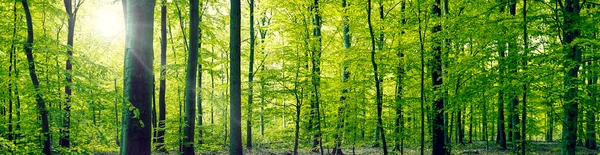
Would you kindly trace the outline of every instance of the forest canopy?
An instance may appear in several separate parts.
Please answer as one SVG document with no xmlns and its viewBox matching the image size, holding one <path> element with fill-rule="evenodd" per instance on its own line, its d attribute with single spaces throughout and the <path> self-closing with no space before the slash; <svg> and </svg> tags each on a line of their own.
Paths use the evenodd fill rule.
<svg viewBox="0 0 600 155">
<path fill-rule="evenodd" d="M 6 0 L 0 4 L 0 121 L 0 154 L 141 154 L 160 153 L 179 154 L 210 153 L 227 154 L 465 154 L 598 154 L 600 105 L 597 98 L 600 49 L 600 0 L 293 0 Z"/>
</svg>

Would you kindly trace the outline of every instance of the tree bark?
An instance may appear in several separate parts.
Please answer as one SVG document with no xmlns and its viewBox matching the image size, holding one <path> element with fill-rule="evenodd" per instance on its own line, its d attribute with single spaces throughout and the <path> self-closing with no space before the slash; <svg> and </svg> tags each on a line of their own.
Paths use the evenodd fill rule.
<svg viewBox="0 0 600 155">
<path fill-rule="evenodd" d="M 185 124 L 184 128 L 183 153 L 189 155 L 194 154 L 194 133 L 195 129 L 196 97 L 196 81 L 198 62 L 198 49 L 199 27 L 199 0 L 190 0 L 190 10 L 189 45 L 189 50 L 186 71 L 185 103 L 185 115 L 184 120 Z"/>
<path fill-rule="evenodd" d="M 240 59 L 240 46 L 241 42 L 240 33 L 240 26 L 241 15 L 240 6 L 241 8 L 240 0 L 230 0 L 231 5 L 230 14 L 230 72 L 231 76 L 230 81 L 230 141 L 230 147 L 229 151 L 230 155 L 238 155 L 243 154 L 242 146 L 241 129 L 241 92 Z"/>
<path fill-rule="evenodd" d="M 563 16 L 564 19 L 562 27 L 563 31 L 563 43 L 567 61 L 565 62 L 564 66 L 567 71 L 564 74 L 564 86 L 568 89 L 564 96 L 564 103 L 563 107 L 564 111 L 563 129 L 562 136 L 562 154 L 569 155 L 574 155 L 576 151 L 577 127 L 578 123 L 579 103 L 575 99 L 577 95 L 578 87 L 576 83 L 579 71 L 581 61 L 582 53 L 579 45 L 573 43 L 574 40 L 579 37 L 580 33 L 578 28 L 575 26 L 579 23 L 580 13 L 580 5 L 579 0 L 565 0 Z"/>
<path fill-rule="evenodd" d="M 167 65 L 166 67 L 167 60 L 166 56 L 167 48 L 167 26 L 166 22 L 167 18 L 167 11 L 166 0 L 161 0 L 161 58 L 160 78 L 159 85 L 159 111 L 158 126 L 157 139 L 157 143 L 156 147 L 158 152 L 166 153 L 166 149 L 164 145 L 164 141 L 166 121 L 166 104 L 165 100 L 166 92 L 166 75 Z"/>
<path fill-rule="evenodd" d="M 64 111 L 64 115 L 62 119 L 62 127 L 60 130 L 61 137 L 60 135 L 59 145 L 62 147 L 69 148 L 70 146 L 70 107 L 72 91 L 71 89 L 72 81 L 72 74 L 71 76 L 72 68 L 71 59 L 73 55 L 73 48 L 74 32 L 76 17 L 77 10 L 79 5 L 81 5 L 81 1 L 78 2 L 76 1 L 77 4 L 73 5 L 72 0 L 64 0 L 64 4 L 68 17 L 68 25 L 67 46 L 67 50 L 66 71 L 66 78 L 65 93 L 67 96 L 65 102 Z"/>
<path fill-rule="evenodd" d="M 378 130 L 381 137 L 383 147 L 383 151 L 385 155 L 387 155 L 388 154 L 385 136 L 385 132 L 383 128 L 382 117 L 381 119 L 382 111 L 382 90 L 380 84 L 381 82 L 379 78 L 377 64 L 375 60 L 375 50 L 376 52 L 375 44 L 376 46 L 375 38 L 373 30 L 373 27 L 371 23 L 371 12 L 372 8 L 371 4 L 371 0 L 368 0 L 367 15 L 367 16 L 369 31 L 371 39 L 371 62 L 373 67 L 376 92 L 377 117 L 377 130 Z M 377 134 L 376 137 L 378 136 Z"/>
<path fill-rule="evenodd" d="M 443 72 L 442 67 L 442 63 L 441 54 L 442 56 L 441 46 L 442 42 L 441 39 L 437 38 L 434 43 L 433 50 L 433 54 L 432 65 L 433 69 L 432 74 L 432 81 L 434 93 L 439 95 L 434 95 L 433 104 L 432 106 L 433 110 L 432 122 L 433 120 L 432 129 L 433 144 L 432 154 L 449 154 L 444 138 L 445 137 L 444 128 L 443 116 L 444 112 L 444 99 L 441 95 L 440 88 L 443 84 L 443 80 L 441 76 Z M 430 12 L 439 18 L 441 17 L 441 11 L 440 7 L 441 3 L 440 0 L 436 0 Z M 434 35 L 440 32 L 442 29 L 440 24 L 436 24 L 432 29 L 432 34 Z"/>
<path fill-rule="evenodd" d="M 123 140 L 121 148 L 121 154 L 151 154 L 151 111 L 153 83 L 153 69 L 152 65 L 153 57 L 153 20 L 155 1 L 133 0 L 128 0 L 126 3 L 126 8 L 124 12 L 126 13 L 126 43 L 124 73 L 124 93 L 125 101 L 123 104 L 123 111 L 122 134 Z"/>
<path fill-rule="evenodd" d="M 254 68 L 254 56 L 255 42 L 254 21 L 254 0 L 249 0 L 249 7 L 250 15 L 249 19 L 250 25 L 250 41 L 249 39 L 250 45 L 250 53 L 248 81 L 249 88 L 247 112 L 248 117 L 246 121 L 246 146 L 248 149 L 252 149 L 252 124 L 253 116 L 252 118 L 253 90 L 253 80 L 255 73 L 253 72 Z"/>
<path fill-rule="evenodd" d="M 35 64 L 32 49 L 34 42 L 34 33 L 31 15 L 27 0 L 21 0 L 24 10 L 26 16 L 27 30 L 27 41 L 24 46 L 25 48 L 25 53 L 27 57 L 29 72 L 32 83 L 35 89 L 35 99 L 37 103 L 37 107 L 41 116 L 42 125 L 41 123 L 43 139 L 42 141 L 43 145 L 43 149 L 42 152 L 47 155 L 51 154 L 51 144 L 49 127 L 48 116 L 48 111 L 46 108 L 45 102 L 43 98 L 41 91 L 40 93 L 39 83 L 35 69 Z"/>
</svg>

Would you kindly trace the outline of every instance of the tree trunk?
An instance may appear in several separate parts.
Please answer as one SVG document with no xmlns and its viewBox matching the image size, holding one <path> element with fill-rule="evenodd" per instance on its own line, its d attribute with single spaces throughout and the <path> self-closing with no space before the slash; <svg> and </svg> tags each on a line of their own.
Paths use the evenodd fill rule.
<svg viewBox="0 0 600 155">
<path fill-rule="evenodd" d="M 183 131 L 184 135 L 183 146 L 183 154 L 194 154 L 194 133 L 195 129 L 196 97 L 196 81 L 198 62 L 198 55 L 199 21 L 199 4 L 198 0 L 190 0 L 190 26 L 189 30 L 190 34 L 189 39 L 188 60 L 187 58 L 186 76 L 185 99 L 185 118 L 184 116 L 185 125 Z"/>
<path fill-rule="evenodd" d="M 334 155 L 342 155 L 343 153 L 341 148 L 342 142 L 342 136 L 344 131 L 345 121 L 345 113 L 347 101 L 347 96 L 348 90 L 345 86 L 341 91 L 342 95 L 340 99 L 342 105 L 338 108 L 338 121 L 336 127 L 336 131 L 339 131 L 334 134 L 335 141 L 335 145 L 332 151 Z M 343 17 L 343 37 L 344 49 L 348 50 L 351 46 L 350 40 L 348 20 L 347 13 L 346 15 L 347 0 L 342 0 L 342 8 L 344 13 L 342 19 Z M 348 81 L 350 74 L 346 61 L 344 59 L 342 71 L 342 82 L 345 83 Z M 347 84 L 342 84 L 345 85 Z"/>
<path fill-rule="evenodd" d="M 254 56 L 255 42 L 254 21 L 254 0 L 249 0 L 250 18 L 249 16 L 250 28 L 250 41 L 249 39 L 250 45 L 250 53 L 248 82 L 249 88 L 247 112 L 248 112 L 248 117 L 246 121 L 246 145 L 247 149 L 252 149 L 252 124 L 253 116 L 252 118 L 253 88 L 253 80 L 255 73 L 253 72 L 254 66 Z"/>
<path fill-rule="evenodd" d="M 444 128 L 443 116 L 444 112 L 444 98 L 436 95 L 433 100 L 433 106 L 432 104 L 433 111 L 432 122 L 433 120 L 432 129 L 433 144 L 432 154 L 449 154 L 444 138 L 445 137 Z M 432 81 L 434 92 L 438 92 L 443 83 L 443 80 L 441 76 L 442 72 L 441 47 L 442 42 L 441 39 L 437 38 L 433 47 L 433 57 L 432 62 L 433 66 L 432 77 Z M 438 18 L 441 17 L 441 11 L 440 7 L 441 3 L 440 0 L 436 0 L 436 3 L 433 4 L 432 10 L 432 14 L 436 15 Z M 432 34 L 436 34 L 442 30 L 441 25 L 437 24 L 432 28 Z"/>
<path fill-rule="evenodd" d="M 202 38 L 203 38 L 201 25 L 200 27 L 198 24 L 198 43 L 197 41 L 198 49 L 198 58 L 199 56 L 197 67 L 198 67 L 197 72 L 197 94 L 196 98 L 197 102 L 196 103 L 198 116 L 197 120 L 198 130 L 198 144 L 204 144 L 203 133 L 203 119 L 202 98 L 202 80 L 203 66 L 202 61 L 203 63 L 202 54 Z M 202 21 L 205 9 L 203 1 L 200 1 L 198 23 L 199 25 Z"/>
<path fill-rule="evenodd" d="M 422 28 L 421 11 L 421 2 L 417 0 L 418 20 L 419 41 L 420 49 L 420 65 L 421 63 L 420 77 L 420 121 L 420 154 L 424 155 L 425 144 L 425 110 L 424 106 L 425 98 L 424 93 L 425 95 L 424 88 L 424 78 L 425 74 L 424 69 L 425 71 L 424 52 L 425 52 L 424 47 L 425 42 L 424 41 L 424 33 L 425 33 Z M 415 121 L 412 122 L 416 122 L 416 117 L 413 117 Z M 415 125 L 416 127 L 416 123 L 414 123 Z"/>
<path fill-rule="evenodd" d="M 158 126 L 157 139 L 157 143 L 156 147 L 158 152 L 166 153 L 166 149 L 164 145 L 165 128 L 166 120 L 166 105 L 165 101 L 166 91 L 166 66 L 167 58 L 166 60 L 167 42 L 167 27 L 166 22 L 167 18 L 166 13 L 167 13 L 166 0 L 162 0 L 161 3 L 161 61 L 160 75 L 159 94 L 159 111 Z"/>
<path fill-rule="evenodd" d="M 13 67 L 15 72 L 17 71 L 16 60 L 15 55 L 16 57 L 16 50 L 15 43 L 17 27 L 17 21 L 16 23 L 17 17 L 17 11 L 16 6 L 17 4 L 15 0 L 13 3 L 13 31 L 12 36 L 13 42 L 12 40 L 10 49 L 9 54 L 9 59 L 8 82 L 8 93 L 9 107 L 8 128 L 8 140 L 14 143 L 16 139 L 13 128 L 14 124 L 13 123 L 13 91 L 12 87 L 14 83 L 16 88 L 17 82 L 13 80 L 12 75 L 13 69 Z"/>
<path fill-rule="evenodd" d="M 523 88 L 523 102 L 522 113 L 522 117 L 521 128 L 522 126 L 521 135 L 522 135 L 521 140 L 521 155 L 525 155 L 526 153 L 526 133 L 527 103 L 527 92 L 528 94 L 527 85 L 527 81 L 524 81 Z M 529 51 L 527 28 L 527 0 L 523 0 L 523 33 L 524 31 L 523 38 L 524 49 L 523 52 L 523 58 L 522 56 L 523 61 L 522 63 L 524 72 L 527 68 L 528 58 L 528 49 Z"/>
<path fill-rule="evenodd" d="M 505 48 L 504 43 L 498 43 L 500 59 L 499 57 L 499 81 L 500 89 L 498 93 L 498 104 L 497 108 L 498 112 L 497 127 L 497 136 L 496 140 L 500 145 L 501 149 L 506 149 L 506 134 L 505 130 L 504 105 L 504 93 L 503 89 L 504 83 L 504 69 Z"/>
<path fill-rule="evenodd" d="M 312 139 L 313 143 L 312 144 L 313 152 L 319 152 L 323 153 L 322 145 L 321 140 L 321 134 L 320 97 L 320 77 L 321 71 L 320 67 L 321 61 L 321 17 L 319 7 L 319 0 L 314 0 L 314 1 L 310 9 L 311 12 L 314 16 L 312 20 L 314 26 L 312 35 L 316 41 L 310 45 L 313 47 L 310 49 L 312 69 L 311 71 L 312 75 L 311 78 L 313 88 L 312 93 L 312 103 L 313 109 L 311 109 L 312 121 L 312 129 L 317 131 L 313 133 Z M 320 149 L 316 148 L 319 147 Z"/>
<path fill-rule="evenodd" d="M 382 117 L 381 119 L 382 111 L 382 90 L 380 84 L 381 82 L 379 78 L 377 64 L 375 60 L 375 50 L 376 52 L 375 44 L 376 46 L 375 38 L 373 30 L 373 27 L 371 23 L 371 0 L 368 0 L 367 15 L 370 36 L 371 38 L 371 62 L 373 66 L 376 92 L 377 115 L 377 130 L 378 130 L 381 137 L 383 147 L 383 151 L 385 155 L 387 155 L 388 154 L 385 136 L 385 132 L 383 128 Z M 378 136 L 377 134 L 376 137 Z"/>
<path fill-rule="evenodd" d="M 153 69 L 152 65 L 153 55 L 153 18 L 155 1 L 128 0 L 124 12 L 126 12 L 126 42 L 124 76 L 124 93 L 125 101 L 123 104 L 123 124 L 121 154 L 151 154 L 151 108 L 153 80 Z"/>
<path fill-rule="evenodd" d="M 37 107 L 41 116 L 42 125 L 41 123 L 43 139 L 42 141 L 43 143 L 43 154 L 51 154 L 51 144 L 49 127 L 48 116 L 48 111 L 46 108 L 45 102 L 40 91 L 38 79 L 35 70 L 35 64 L 32 49 L 34 41 L 34 33 L 31 15 L 27 0 L 21 0 L 24 10 L 26 16 L 27 30 L 27 41 L 25 44 L 25 51 L 27 58 L 30 77 L 34 86 L 35 90 L 35 99 L 37 103 Z"/>
<path fill-rule="evenodd" d="M 230 150 L 229 148 L 230 155 L 236 155 L 243 154 L 242 146 L 241 127 L 241 88 L 240 63 L 240 45 L 241 41 L 240 34 L 240 22 L 241 18 L 240 5 L 240 0 L 230 0 L 231 5 L 230 14 L 230 72 L 231 76 L 230 81 L 230 109 L 231 107 L 230 116 Z"/>
<path fill-rule="evenodd" d="M 567 60 L 564 65 L 564 66 L 568 71 L 564 73 L 564 86 L 569 89 L 564 96 L 564 106 L 563 104 L 564 113 L 562 141 L 562 154 L 569 155 L 575 154 L 576 146 L 578 118 L 579 109 L 578 108 L 578 103 L 575 99 L 577 95 L 578 86 L 575 81 L 577 79 L 581 61 L 582 53 L 579 45 L 572 45 L 572 42 L 580 36 L 579 30 L 575 25 L 579 24 L 580 10 L 580 5 L 579 0 L 565 0 L 563 16 L 564 19 L 562 27 L 563 31 L 563 42 Z"/>
<path fill-rule="evenodd" d="M 71 59 L 73 55 L 73 49 L 74 31 L 76 18 L 76 14 L 79 6 L 83 2 L 79 1 L 79 2 L 76 1 L 77 4 L 73 4 L 71 0 L 64 0 L 64 4 L 68 17 L 68 25 L 67 46 L 67 50 L 66 71 L 66 76 L 65 94 L 67 95 L 64 108 L 64 115 L 62 119 L 62 127 L 60 130 L 61 137 L 60 135 L 59 145 L 62 147 L 69 148 L 70 146 L 70 108 L 72 89 L 71 91 L 72 79 L 72 74 L 71 76 L 72 68 Z"/>
</svg>

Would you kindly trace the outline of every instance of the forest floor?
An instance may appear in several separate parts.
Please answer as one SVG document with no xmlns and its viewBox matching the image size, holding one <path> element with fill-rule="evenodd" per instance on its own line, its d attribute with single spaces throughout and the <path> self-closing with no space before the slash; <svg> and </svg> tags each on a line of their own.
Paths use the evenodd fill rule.
<svg viewBox="0 0 600 155">
<path fill-rule="evenodd" d="M 504 155 L 511 154 L 510 142 L 508 150 L 501 150 L 494 142 L 490 141 L 487 149 L 484 141 L 474 141 L 474 143 L 458 145 L 454 147 L 451 154 L 456 155 L 471 155 L 475 154 L 480 155 Z M 527 146 L 527 154 L 542 155 L 556 155 L 561 153 L 561 149 L 560 142 L 530 142 Z M 359 155 L 376 155 L 383 154 L 382 148 L 364 147 L 354 149 L 354 151 L 348 148 L 343 150 L 343 154 L 350 155 L 354 154 Z M 264 149 L 262 150 L 258 149 L 251 152 L 245 152 L 245 154 L 252 155 L 291 155 L 293 150 L 274 150 Z M 581 146 L 577 146 L 577 155 L 600 155 L 600 150 L 591 150 Z M 404 154 L 409 155 L 415 155 L 420 154 L 419 149 L 414 147 L 404 149 Z M 318 155 L 318 153 L 309 152 L 309 150 L 299 150 L 299 155 Z M 224 155 L 229 153 L 227 152 L 204 152 L 200 154 L 215 155 Z M 392 151 L 390 148 L 390 154 L 400 154 L 400 151 Z M 431 154 L 431 149 L 425 150 L 425 154 Z M 324 148 L 326 152 L 331 152 L 331 148 L 327 149 Z"/>
<path fill-rule="evenodd" d="M 474 143 L 458 145 L 453 148 L 451 154 L 456 155 L 503 155 L 512 154 L 510 144 L 508 150 L 501 150 L 494 142 L 490 141 L 487 150 L 485 142 L 481 141 L 474 141 Z M 561 153 L 561 147 L 559 142 L 530 142 L 527 146 L 527 154 L 540 155 L 556 155 Z M 382 148 L 364 147 L 352 149 L 343 149 L 343 153 L 347 155 L 376 155 L 383 154 Z M 256 149 L 251 151 L 245 150 L 244 154 L 251 155 L 291 155 L 293 150 L 271 149 Z M 578 145 L 576 154 L 581 155 L 600 155 L 600 150 L 591 150 Z M 409 155 L 414 155 L 419 154 L 419 149 L 414 147 L 404 149 L 404 154 Z M 196 154 L 209 155 L 227 155 L 229 152 L 202 152 Z M 318 153 L 314 153 L 307 150 L 303 149 L 299 150 L 298 154 L 303 155 L 318 155 Z M 113 153 L 99 152 L 93 154 L 108 155 L 119 154 L 117 153 Z M 390 149 L 390 154 L 400 154 L 400 151 L 393 151 Z M 430 154 L 431 150 L 426 148 L 425 154 Z M 327 149 L 323 148 L 325 152 L 330 152 L 331 148 Z M 168 154 L 176 154 L 174 151 Z"/>
</svg>

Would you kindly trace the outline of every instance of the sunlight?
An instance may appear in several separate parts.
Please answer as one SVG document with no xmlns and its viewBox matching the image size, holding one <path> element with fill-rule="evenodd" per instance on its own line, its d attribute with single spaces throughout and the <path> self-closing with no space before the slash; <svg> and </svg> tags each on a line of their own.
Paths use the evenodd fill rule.
<svg viewBox="0 0 600 155">
<path fill-rule="evenodd" d="M 122 9 L 121 11 L 119 7 L 102 7 L 95 13 L 94 18 L 95 22 L 96 32 L 106 37 L 114 37 L 119 34 L 124 32 L 124 22 L 122 14 L 121 15 Z"/>
</svg>

